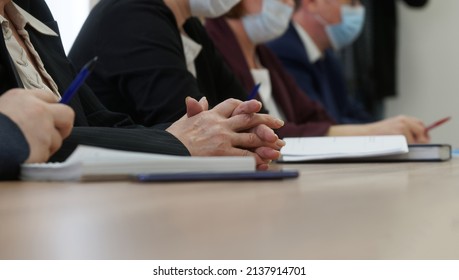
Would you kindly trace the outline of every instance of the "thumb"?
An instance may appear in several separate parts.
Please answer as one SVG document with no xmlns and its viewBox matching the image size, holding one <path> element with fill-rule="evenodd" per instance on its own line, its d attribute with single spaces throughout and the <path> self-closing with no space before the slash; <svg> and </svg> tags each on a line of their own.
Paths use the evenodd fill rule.
<svg viewBox="0 0 459 280">
<path fill-rule="evenodd" d="M 188 117 L 192 117 L 204 111 L 203 106 L 195 99 L 191 97 L 187 97 L 185 101 L 186 105 L 187 118 Z"/>
<path fill-rule="evenodd" d="M 203 97 L 199 100 L 199 104 L 201 104 L 203 110 L 206 111 L 209 109 L 209 104 L 207 99 L 205 96 Z"/>
</svg>

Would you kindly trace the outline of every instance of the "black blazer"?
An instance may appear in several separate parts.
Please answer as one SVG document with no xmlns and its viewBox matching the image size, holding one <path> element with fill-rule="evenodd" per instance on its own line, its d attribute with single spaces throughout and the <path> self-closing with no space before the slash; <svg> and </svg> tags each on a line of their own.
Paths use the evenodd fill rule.
<svg viewBox="0 0 459 280">
<path fill-rule="evenodd" d="M 188 151 L 182 143 L 171 134 L 163 130 L 166 125 L 153 128 L 146 128 L 135 124 L 127 115 L 108 111 L 98 100 L 87 86 L 83 86 L 70 102 L 70 106 L 76 111 L 75 126 L 70 136 L 64 142 L 63 146 L 52 159 L 57 161 L 65 159 L 75 148 L 79 144 L 83 144 L 125 150 L 168 154 L 181 155 L 189 155 Z M 58 86 L 60 92 L 64 92 L 76 74 L 74 68 L 66 57 L 60 37 L 45 36 L 29 26 L 25 26 L 30 35 L 31 41 L 43 61 L 45 67 Z M 11 61 L 3 39 L 0 43 L 0 88 L 2 93 L 9 89 L 22 86 L 15 74 L 15 69 Z M 14 0 L 18 5 L 59 34 L 57 24 L 44 0 Z"/>
<path fill-rule="evenodd" d="M 6 116 L 0 113 L 0 180 L 9 179 L 13 179 L 17 177 L 19 170 L 20 164 L 24 162 L 27 158 L 29 154 L 29 147 L 27 142 L 24 136 L 18 126 Z"/>
<path fill-rule="evenodd" d="M 162 0 L 102 0 L 95 6 L 86 20 L 68 56 L 76 67 L 80 68 L 94 56 L 99 56 L 99 64 L 94 70 L 87 82 L 101 101 L 108 109 L 129 114 L 135 122 L 145 125 L 153 125 L 158 123 L 175 121 L 185 114 L 185 97 L 190 96 L 198 99 L 205 95 L 211 107 L 229 98 L 246 99 L 248 95 L 220 57 L 201 23 L 195 18 L 188 19 L 183 27 L 188 36 L 203 47 L 195 61 L 197 75 L 196 79 L 187 69 L 180 33 L 174 15 Z"/>
</svg>

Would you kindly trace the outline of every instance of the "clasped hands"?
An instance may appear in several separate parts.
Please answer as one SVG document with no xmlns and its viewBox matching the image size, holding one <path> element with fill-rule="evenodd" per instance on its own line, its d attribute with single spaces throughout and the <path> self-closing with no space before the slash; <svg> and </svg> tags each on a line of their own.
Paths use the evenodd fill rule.
<svg viewBox="0 0 459 280">
<path fill-rule="evenodd" d="M 189 97 L 186 100 L 187 114 L 173 124 L 166 130 L 179 139 L 187 148 L 192 156 L 254 156 L 258 170 L 266 170 L 271 161 L 279 158 L 280 154 L 279 150 L 285 145 L 284 141 L 278 138 L 272 129 L 277 129 L 283 126 L 284 122 L 266 114 L 259 114 L 262 105 L 259 101 L 251 100 L 243 102 L 235 99 L 228 99 L 220 103 L 212 109 L 208 111 L 208 103 L 205 97 L 198 101 L 193 98 Z"/>
</svg>

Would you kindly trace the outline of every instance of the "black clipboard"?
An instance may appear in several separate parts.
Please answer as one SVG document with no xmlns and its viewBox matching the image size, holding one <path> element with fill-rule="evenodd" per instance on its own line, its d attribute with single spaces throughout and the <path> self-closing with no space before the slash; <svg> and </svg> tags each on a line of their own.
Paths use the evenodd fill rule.
<svg viewBox="0 0 459 280">
<path fill-rule="evenodd" d="M 207 181 L 231 181 L 254 180 L 277 180 L 297 178 L 300 173 L 296 170 L 272 170 L 268 171 L 259 171 L 237 172 L 188 172 L 172 173 L 150 174 L 143 174 L 133 175 L 131 179 L 138 182 L 184 182 Z"/>
</svg>

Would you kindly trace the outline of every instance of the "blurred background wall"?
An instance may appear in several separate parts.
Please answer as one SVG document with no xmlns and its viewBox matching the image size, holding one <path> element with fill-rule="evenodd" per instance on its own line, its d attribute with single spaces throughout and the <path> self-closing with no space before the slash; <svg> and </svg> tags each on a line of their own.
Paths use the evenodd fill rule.
<svg viewBox="0 0 459 280">
<path fill-rule="evenodd" d="M 452 121 L 432 131 L 431 135 L 434 142 L 441 142 L 450 143 L 459 149 L 459 34 L 458 30 L 459 24 L 459 0 L 431 0 L 426 8 L 418 10 L 407 8 L 404 4 L 399 5 L 399 23 L 400 30 L 399 37 L 399 97 L 386 100 L 386 116 L 405 114 L 412 115 L 420 118 L 428 124 L 445 116 L 453 116 Z"/>
<path fill-rule="evenodd" d="M 64 45 L 64 49 L 68 52 L 84 21 L 89 11 L 92 4 L 94 4 L 95 0 L 79 0 L 75 1 L 57 0 L 46 0 L 47 3 L 52 12 L 54 17 L 58 23 L 62 40 Z"/>
</svg>

